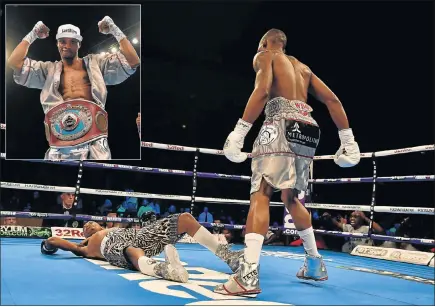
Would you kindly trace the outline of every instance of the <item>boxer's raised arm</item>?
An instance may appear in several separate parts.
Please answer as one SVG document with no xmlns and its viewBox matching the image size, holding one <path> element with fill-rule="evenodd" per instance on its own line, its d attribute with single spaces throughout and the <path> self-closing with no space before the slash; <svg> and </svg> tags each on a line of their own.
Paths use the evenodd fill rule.
<svg viewBox="0 0 435 307">
<path fill-rule="evenodd" d="M 256 72 L 255 86 L 253 91 L 249 99 L 242 118 L 245 122 L 254 123 L 255 121 L 260 115 L 269 97 L 270 91 L 272 85 L 273 77 L 273 71 L 272 66 L 273 58 L 273 54 L 269 52 L 263 52 L 257 54 L 254 59 L 254 69 Z"/>
<path fill-rule="evenodd" d="M 136 51 L 130 42 L 127 38 L 124 38 L 119 42 L 120 46 L 120 50 L 121 52 L 125 57 L 128 63 L 132 69 L 134 69 L 138 67 L 140 63 L 140 60 L 138 55 Z"/>
<path fill-rule="evenodd" d="M 24 61 L 27 55 L 30 44 L 28 41 L 24 40 L 19 43 L 10 56 L 7 61 L 8 66 L 14 70 L 15 71 L 19 71 L 23 68 Z"/>
<path fill-rule="evenodd" d="M 311 77 L 308 92 L 321 102 L 326 105 L 329 111 L 331 117 L 338 129 L 340 130 L 349 128 L 349 123 L 346 114 L 342 105 L 340 101 L 337 96 L 333 93 L 325 83 L 313 73 Z"/>
</svg>

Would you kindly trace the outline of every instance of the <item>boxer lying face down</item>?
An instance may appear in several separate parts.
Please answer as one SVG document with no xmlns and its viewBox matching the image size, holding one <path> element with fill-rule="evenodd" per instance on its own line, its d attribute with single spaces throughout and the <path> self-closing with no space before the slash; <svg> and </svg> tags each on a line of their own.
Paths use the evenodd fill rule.
<svg viewBox="0 0 435 307">
<path fill-rule="evenodd" d="M 219 244 L 217 236 L 213 235 L 205 228 L 199 224 L 191 214 L 187 213 L 170 215 L 166 218 L 151 222 L 139 229 L 127 228 L 114 228 L 106 229 L 95 222 L 87 222 L 83 228 L 83 233 L 86 239 L 78 244 L 56 237 L 51 237 L 41 243 L 41 253 L 46 254 L 53 254 L 59 249 L 71 252 L 78 256 L 89 258 L 106 260 L 112 265 L 133 270 L 137 270 L 146 275 L 158 277 L 179 282 L 188 282 L 188 272 L 181 264 L 177 251 L 173 245 L 186 233 L 221 259 L 226 262 L 233 272 L 239 267 L 239 258 L 243 251 L 230 251 L 228 244 Z M 158 262 L 150 258 L 160 254 L 164 250 L 165 252 L 165 262 Z"/>
</svg>

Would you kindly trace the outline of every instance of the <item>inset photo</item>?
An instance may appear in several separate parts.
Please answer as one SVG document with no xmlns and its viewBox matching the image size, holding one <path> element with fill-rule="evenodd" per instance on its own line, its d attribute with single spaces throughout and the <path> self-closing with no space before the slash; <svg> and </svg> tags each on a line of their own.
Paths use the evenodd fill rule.
<svg viewBox="0 0 435 307">
<path fill-rule="evenodd" d="M 137 123 L 137 118 L 141 111 L 141 76 L 140 72 L 141 20 L 141 5 L 33 5 L 6 5 L 5 14 L 6 61 L 5 142 L 6 159 L 11 160 L 139 160 L 141 156 L 140 127 Z"/>
</svg>

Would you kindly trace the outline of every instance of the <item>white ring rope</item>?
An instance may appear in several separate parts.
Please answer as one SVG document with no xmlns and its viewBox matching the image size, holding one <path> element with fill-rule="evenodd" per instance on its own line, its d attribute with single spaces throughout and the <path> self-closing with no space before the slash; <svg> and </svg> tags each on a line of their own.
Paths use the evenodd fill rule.
<svg viewBox="0 0 435 307">
<path fill-rule="evenodd" d="M 80 188 L 80 194 L 104 195 L 119 196 L 124 196 L 140 198 L 166 199 L 184 201 L 191 201 L 191 197 L 189 196 L 162 194 L 158 194 L 138 192 L 130 192 L 111 190 Z M 33 190 L 53 192 L 68 192 L 72 193 L 75 191 L 75 187 L 52 186 L 48 185 L 30 184 L 7 182 L 1 181 L 0 186 L 2 188 L 16 189 L 25 190 Z M 375 206 L 375 212 L 394 213 L 401 214 L 399 213 L 434 215 L 434 208 L 414 207 Z M 366 205 L 355 205 L 333 204 L 305 203 L 306 207 L 310 208 L 323 209 L 354 211 L 370 211 L 370 206 Z M 195 197 L 195 201 L 209 203 L 218 203 L 239 204 L 250 205 L 250 200 L 242 200 L 221 198 L 201 197 Z M 282 207 L 284 203 L 278 202 L 271 202 L 270 206 Z"/>
<path fill-rule="evenodd" d="M 195 152 L 198 148 L 200 153 L 215 155 L 223 155 L 223 150 L 212 149 L 204 148 L 200 148 L 177 145 L 166 144 L 150 142 L 141 141 L 141 147 L 158 149 L 174 151 Z M 380 151 L 374 152 L 374 156 L 377 157 L 396 155 L 414 152 L 434 151 L 434 145 L 432 144 L 430 145 L 424 145 L 412 147 Z M 324 155 L 320 156 L 315 156 L 313 160 L 329 160 L 334 159 L 334 155 Z M 367 153 L 361 153 L 361 158 L 373 158 L 373 152 L 369 152 Z M 6 130 L 6 125 L 2 123 L 0 126 L 1 130 Z M 252 157 L 250 152 L 247 157 Z"/>
</svg>

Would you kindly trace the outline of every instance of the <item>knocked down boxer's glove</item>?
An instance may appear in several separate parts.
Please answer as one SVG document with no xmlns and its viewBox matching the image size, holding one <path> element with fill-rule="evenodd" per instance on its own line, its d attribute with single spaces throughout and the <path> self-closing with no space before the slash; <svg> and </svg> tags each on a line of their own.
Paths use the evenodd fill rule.
<svg viewBox="0 0 435 307">
<path fill-rule="evenodd" d="M 247 154 L 240 151 L 243 147 L 245 138 L 252 126 L 252 124 L 245 121 L 241 119 L 239 119 L 234 130 L 229 135 L 226 140 L 224 147 L 224 154 L 228 160 L 233 162 L 238 163 L 244 162 L 247 158 Z"/>
<path fill-rule="evenodd" d="M 41 243 L 41 253 L 47 255 L 51 255 L 57 252 L 58 250 L 58 248 L 47 248 L 46 244 L 46 240 L 43 240 Z"/>
<path fill-rule="evenodd" d="M 360 150 L 357 142 L 355 142 L 354 136 L 351 128 L 345 129 L 339 131 L 339 136 L 341 143 L 341 145 L 339 149 L 336 153 L 334 158 L 334 162 L 341 167 L 345 168 L 354 166 L 358 164 L 360 160 Z"/>
</svg>

